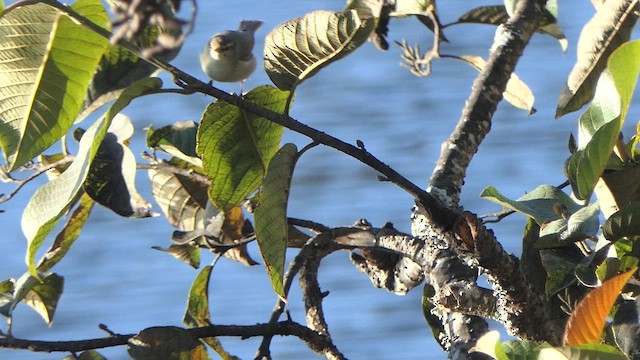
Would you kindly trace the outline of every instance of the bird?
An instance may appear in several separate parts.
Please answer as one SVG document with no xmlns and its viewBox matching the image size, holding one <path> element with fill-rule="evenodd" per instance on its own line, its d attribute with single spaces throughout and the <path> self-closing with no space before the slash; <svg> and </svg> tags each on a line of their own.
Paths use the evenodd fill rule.
<svg viewBox="0 0 640 360">
<path fill-rule="evenodd" d="M 252 52 L 254 45 L 254 34 L 262 24 L 262 21 L 254 20 L 243 20 L 240 23 L 237 31 L 229 30 L 220 32 L 212 36 L 200 55 L 200 62 L 202 69 L 207 76 L 213 81 L 233 83 L 234 82 L 241 82 L 241 84 L 253 73 L 257 65 L 257 61 Z"/>
</svg>

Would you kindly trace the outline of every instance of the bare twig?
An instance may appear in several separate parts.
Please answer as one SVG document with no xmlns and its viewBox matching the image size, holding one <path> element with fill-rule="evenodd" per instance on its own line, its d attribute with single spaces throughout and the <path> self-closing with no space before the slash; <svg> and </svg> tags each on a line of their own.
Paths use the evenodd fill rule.
<svg viewBox="0 0 640 360">
<path fill-rule="evenodd" d="M 0 203 L 6 202 L 15 196 L 21 189 L 24 186 L 31 181 L 48 171 L 71 162 L 76 158 L 70 155 L 68 155 L 63 158 L 57 161 L 47 165 L 37 168 L 36 172 L 30 175 L 26 178 L 21 180 L 12 179 L 11 181 L 18 185 L 9 193 L 0 197 Z"/>
</svg>

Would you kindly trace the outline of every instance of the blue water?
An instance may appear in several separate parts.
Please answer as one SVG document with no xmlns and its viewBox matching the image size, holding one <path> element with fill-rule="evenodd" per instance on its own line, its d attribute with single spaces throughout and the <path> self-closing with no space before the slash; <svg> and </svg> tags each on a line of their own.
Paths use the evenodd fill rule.
<svg viewBox="0 0 640 360">
<path fill-rule="evenodd" d="M 401 67 L 398 47 L 382 53 L 367 43 L 351 56 L 325 69 L 299 87 L 291 116 L 349 142 L 363 141 L 369 151 L 421 186 L 426 185 L 441 146 L 456 123 L 477 71 L 460 62 L 445 60 L 435 62 L 432 76 L 418 79 Z M 95 209 L 79 240 L 55 271 L 65 277 L 65 288 L 51 329 L 29 308 L 21 305 L 14 315 L 14 336 L 41 340 L 84 339 L 106 335 L 96 325 L 103 323 L 116 333 L 134 333 L 152 325 L 181 325 L 188 290 L 197 272 L 150 246 L 168 246 L 171 229 L 164 218 L 125 220 L 101 208 Z M 468 210 L 481 214 L 499 211 L 498 207 L 477 197 L 482 189 L 492 184 L 509 196 L 517 197 L 543 183 L 558 184 L 563 181 L 562 165 L 568 154 L 566 145 L 569 132 L 576 131 L 577 113 L 554 121 L 555 102 L 575 58 L 575 45 L 580 29 L 592 12 L 589 3 L 561 2 L 559 19 L 571 45 L 564 56 L 558 43 L 548 36 L 536 35 L 516 71 L 536 95 L 537 114 L 531 116 L 503 102 L 493 121 L 493 129 L 470 166 L 461 202 Z M 433 340 L 420 312 L 420 287 L 402 298 L 372 287 L 368 279 L 350 264 L 347 253 L 335 253 L 322 263 L 320 279 L 322 289 L 331 292 L 324 302 L 331 333 L 339 349 L 351 359 L 439 359 L 445 357 Z M 376 172 L 328 148 L 317 147 L 303 156 L 296 168 L 288 215 L 316 221 L 329 226 L 347 225 L 363 217 L 379 227 L 389 220 L 399 229 L 409 233 L 411 198 L 391 184 L 376 181 Z M 201 1 L 195 33 L 188 39 L 174 65 L 203 79 L 196 58 L 207 38 L 221 29 L 233 29 L 242 18 L 265 20 L 258 34 L 257 50 L 262 48 L 264 35 L 277 24 L 316 9 L 340 10 L 343 1 L 285 1 L 270 2 L 256 1 L 213 2 Z M 276 299 L 261 265 L 250 268 L 224 260 L 215 267 L 211 283 L 212 321 L 217 324 L 250 324 L 267 321 Z M 136 153 L 143 151 L 144 127 L 151 124 L 158 127 L 180 120 L 198 120 L 203 109 L 212 100 L 202 96 L 164 95 L 138 100 L 125 111 L 136 124 L 137 135 L 132 142 Z M 1 205 L 5 227 L 0 256 L 0 278 L 18 277 L 25 271 L 24 254 L 27 245 L 19 228 L 20 211 L 36 185 L 27 186 L 16 199 Z M 452 44 L 443 44 L 442 53 L 487 55 L 495 27 L 463 24 L 446 30 Z M 390 39 L 430 44 L 429 35 L 415 19 L 393 20 Z M 524 217 L 514 215 L 493 228 L 508 251 L 518 252 Z M 301 359 L 315 356 L 296 338 L 276 338 L 272 348 L 275 359 Z M 222 339 L 222 343 L 230 352 L 242 358 L 252 358 L 260 340 Z M 471 6 L 469 1 L 453 0 L 440 3 L 441 21 L 450 22 Z M 61 359 L 62 354 L 39 354 L 1 350 L 0 359 Z M 299 290 L 295 287 L 289 299 L 294 320 L 304 322 Z M 270 82 L 262 70 L 245 82 L 245 90 Z M 102 351 L 111 359 L 127 359 L 125 347 Z M 146 174 L 139 172 L 140 193 L 151 201 Z M 303 147 L 309 140 L 288 132 L 283 140 Z M 228 91 L 238 91 L 238 84 L 221 86 Z M 260 259 L 254 244 L 250 250 L 255 259 Z M 203 264 L 212 260 L 212 256 L 204 255 Z M 0 193 L 11 189 L 3 184 Z M 491 3 L 476 1 L 475 5 Z"/>
</svg>

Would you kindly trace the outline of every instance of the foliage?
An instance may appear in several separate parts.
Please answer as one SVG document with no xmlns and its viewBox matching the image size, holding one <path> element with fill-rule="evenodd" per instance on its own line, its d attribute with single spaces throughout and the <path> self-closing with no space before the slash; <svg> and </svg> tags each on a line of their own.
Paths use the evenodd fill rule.
<svg viewBox="0 0 640 360">
<path fill-rule="evenodd" d="M 523 38 L 535 31 L 556 38 L 565 51 L 568 43 L 558 23 L 557 1 L 513 1 L 471 9 L 453 23 L 442 24 L 434 1 L 349 1 L 344 11 L 315 11 L 272 28 L 263 50 L 264 68 L 274 85 L 261 85 L 239 96 L 226 93 L 170 65 L 193 24 L 177 29 L 180 0 L 159 2 L 142 10 L 126 1 L 114 4 L 116 14 L 131 13 L 128 19 L 112 19 L 112 24 L 122 26 L 113 33 L 105 5 L 98 0 L 78 0 L 70 6 L 52 0 L 0 3 L 0 142 L 5 160 L 1 179 L 17 186 L 11 195 L 0 197 L 0 202 L 7 201 L 28 182 L 46 173 L 49 180 L 34 191 L 23 211 L 21 227 L 27 241 L 26 272 L 21 276 L 0 281 L 0 313 L 9 319 L 7 331 L 0 338 L 0 347 L 19 348 L 10 328 L 16 307 L 24 301 L 50 325 L 63 294 L 64 278 L 53 271 L 57 263 L 70 254 L 96 203 L 124 218 L 157 216 L 135 188 L 136 170 L 147 170 L 153 197 L 169 223 L 176 228 L 168 248 L 157 247 L 198 270 L 202 252 L 213 252 L 217 258 L 198 272 L 189 292 L 183 327 L 153 326 L 103 346 L 126 345 L 132 359 L 209 359 L 206 344 L 224 359 L 235 359 L 222 345 L 219 336 L 263 337 L 257 357 L 270 357 L 269 346 L 274 335 L 297 336 L 312 350 L 332 358 L 344 358 L 330 336 L 323 312 L 317 272 L 322 258 L 338 250 L 352 250 L 352 260 L 378 286 L 402 295 L 426 279 L 421 307 L 435 338 L 451 356 L 477 350 L 499 359 L 526 358 L 589 358 L 618 359 L 639 354 L 636 267 L 640 261 L 640 239 L 637 133 L 625 140 L 621 133 L 640 72 L 640 41 L 629 41 L 638 15 L 638 1 L 607 0 L 581 32 L 577 62 L 558 101 L 557 118 L 590 103 L 578 121 L 578 141 L 571 136 L 565 186 L 541 185 L 514 201 L 491 185 L 480 196 L 526 218 L 522 263 L 504 251 L 485 222 L 457 204 L 465 169 L 490 127 L 493 109 L 464 109 L 460 124 L 478 124 L 472 131 L 454 131 L 448 147 L 444 148 L 438 171 L 453 177 L 454 193 L 432 187 L 425 192 L 378 159 L 358 140 L 355 147 L 288 116 L 296 90 L 322 69 L 345 59 L 370 39 L 381 49 L 389 48 L 386 39 L 390 18 L 417 17 L 433 34 L 433 46 L 427 53 L 401 42 L 405 64 L 417 76 L 430 75 L 432 61 L 461 60 L 482 73 L 467 106 L 480 98 L 491 100 L 494 108 L 502 98 L 530 114 L 535 113 L 533 91 L 512 71 L 519 56 L 517 40 L 499 38 L 513 30 Z M 334 228 L 288 216 L 287 208 L 294 171 L 305 152 L 321 143 L 368 165 L 415 198 L 414 236 L 398 231 L 389 224 L 377 229 L 363 219 L 351 227 Z M 247 246 L 255 241 L 278 301 L 269 323 L 225 328 L 212 323 L 210 286 L 217 261 L 233 260 L 248 266 L 258 264 L 248 255 Z M 143 164 L 129 148 L 135 126 L 122 112 L 132 102 L 166 92 L 218 98 L 203 109 L 200 122 L 184 121 L 147 131 Z M 473 54 L 444 54 L 440 48 L 447 27 L 466 23 L 494 25 L 500 27 L 488 60 Z M 512 335 L 529 340 L 500 343 L 496 332 L 488 332 L 481 338 L 463 338 L 474 331 L 452 332 L 449 313 L 463 314 L 483 325 L 489 317 L 501 321 Z M 290 321 L 279 322 L 294 277 L 299 274 L 307 320 L 306 326 Z M 55 348 L 47 342 L 28 343 L 20 346 L 36 351 L 68 351 L 74 359 L 100 359 L 99 346 Z M 286 128 L 312 139 L 303 149 L 281 142 Z M 480 289 L 476 284 L 478 268 L 490 277 L 493 289 Z M 177 86 L 167 85 L 152 74 L 157 69 L 171 73 Z M 468 156 L 467 162 L 457 163 L 451 147 Z M 50 236 L 53 242 L 37 262 L 37 254 Z M 287 249 L 300 248 L 287 268 Z M 23 170 L 34 174 L 21 181 L 14 174 Z M 564 329 L 564 336 L 540 329 Z"/>
</svg>

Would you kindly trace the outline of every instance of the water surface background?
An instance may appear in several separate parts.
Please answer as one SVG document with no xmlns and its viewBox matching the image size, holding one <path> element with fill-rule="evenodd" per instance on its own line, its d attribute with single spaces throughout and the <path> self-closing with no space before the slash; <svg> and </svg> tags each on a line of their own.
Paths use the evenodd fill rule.
<svg viewBox="0 0 640 360">
<path fill-rule="evenodd" d="M 416 78 L 400 65 L 400 49 L 394 46 L 385 53 L 367 43 L 350 56 L 326 68 L 299 87 L 291 114 L 296 119 L 348 142 L 363 141 L 368 150 L 419 186 L 425 186 L 444 140 L 454 128 L 477 72 L 465 64 L 454 60 L 436 61 L 430 78 Z M 164 218 L 125 220 L 98 206 L 71 252 L 54 270 L 65 278 L 65 288 L 51 329 L 25 305 L 15 311 L 13 332 L 16 337 L 43 340 L 72 340 L 106 336 L 96 325 L 103 323 L 116 333 L 134 333 L 151 326 L 181 325 L 188 290 L 197 271 L 150 246 L 168 246 L 172 229 Z M 499 207 L 477 197 L 482 189 L 492 184 L 509 197 L 518 197 L 539 185 L 563 183 L 562 165 L 568 155 L 566 143 L 570 132 L 576 132 L 577 112 L 555 121 L 555 102 L 575 59 L 575 45 L 581 28 L 594 11 L 588 1 L 560 2 L 560 22 L 570 43 L 566 56 L 555 39 L 537 34 L 533 39 L 516 71 L 534 92 L 538 112 L 532 116 L 503 102 L 494 118 L 492 129 L 470 167 L 461 200 L 467 210 L 482 214 L 500 211 Z M 431 336 L 420 309 L 421 287 L 402 297 L 377 289 L 350 264 L 347 253 L 336 253 L 323 261 L 320 277 L 321 289 L 331 291 L 324 303 L 330 330 L 339 349 L 351 359 L 439 359 L 445 357 Z M 376 181 L 376 173 L 359 162 L 320 145 L 303 156 L 295 171 L 288 215 L 334 226 L 348 225 L 363 217 L 378 227 L 389 221 L 402 231 L 410 232 L 411 197 L 391 184 Z M 340 1 L 232 1 L 200 1 L 197 27 L 172 64 L 204 80 L 196 58 L 207 39 L 217 31 L 236 28 L 240 19 L 260 19 L 265 22 L 259 32 L 255 53 L 260 55 L 265 36 L 275 25 L 317 9 L 340 10 L 344 4 Z M 225 260 L 218 262 L 211 279 L 211 310 L 213 323 L 246 325 L 267 321 L 276 300 L 262 266 L 247 267 Z M 143 151 L 145 126 L 160 127 L 181 120 L 197 120 L 211 99 L 204 96 L 161 95 L 138 100 L 125 111 L 133 119 L 137 132 L 131 146 L 137 154 Z M 24 255 L 27 246 L 19 226 L 21 210 L 36 186 L 26 186 L 16 198 L 0 207 L 6 212 L 0 214 L 4 228 L 0 258 L 0 278 L 18 277 L 25 272 Z M 445 29 L 451 43 L 442 45 L 442 53 L 487 55 L 496 28 L 478 25 L 461 25 Z M 425 49 L 431 45 L 431 35 L 416 19 L 392 20 L 389 40 L 407 39 Z M 524 217 L 515 215 L 492 227 L 505 248 L 518 255 Z M 275 359 L 302 359 L 317 357 L 295 338 L 276 338 L 271 346 Z M 447 24 L 473 6 L 494 4 L 487 1 L 450 0 L 440 3 L 441 20 Z M 222 342 L 230 352 L 242 358 L 252 358 L 261 339 L 244 340 L 223 338 Z M 64 355 L 0 350 L 0 359 L 61 359 Z M 299 289 L 295 288 L 289 298 L 294 320 L 304 322 Z M 261 67 L 245 84 L 245 90 L 270 82 Z M 138 172 L 139 191 L 152 201 L 145 172 Z M 111 359 L 128 359 L 125 347 L 101 351 Z M 309 140 L 305 138 L 287 131 L 284 141 L 303 147 Z M 225 84 L 221 88 L 238 92 L 238 84 Z M 637 112 L 631 112 L 629 126 L 634 126 Z M 9 192 L 11 187 L 2 184 L 0 192 Z M 205 253 L 203 265 L 214 258 Z M 249 251 L 259 260 L 255 245 Z M 170 78 L 163 74 L 167 86 L 172 86 Z"/>
</svg>

